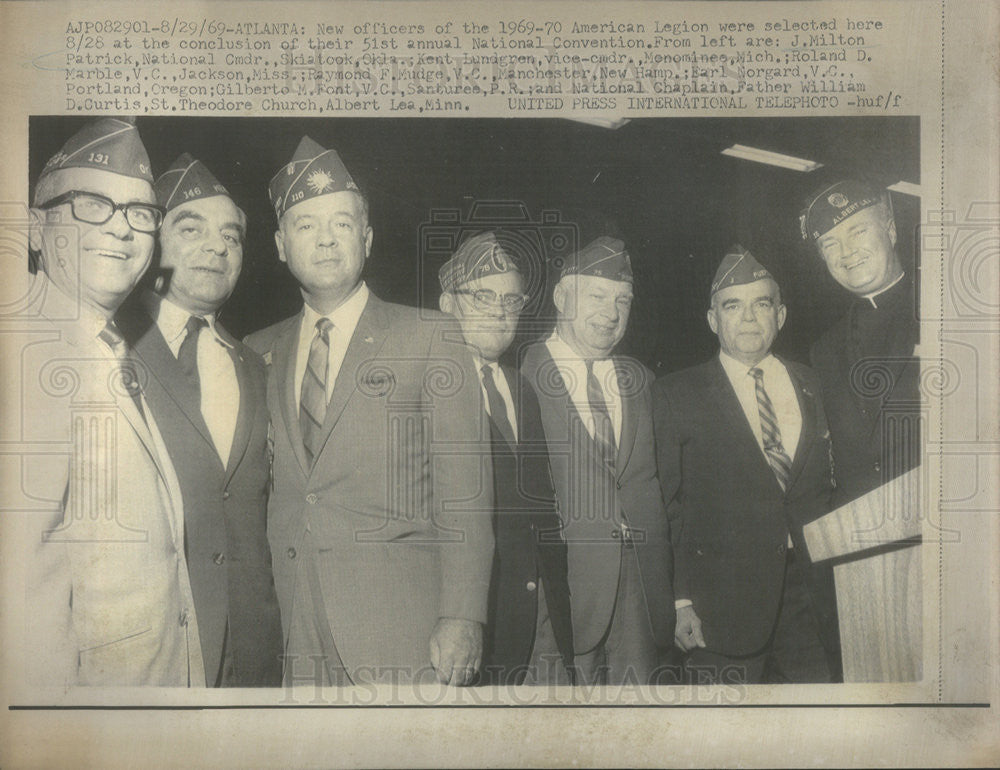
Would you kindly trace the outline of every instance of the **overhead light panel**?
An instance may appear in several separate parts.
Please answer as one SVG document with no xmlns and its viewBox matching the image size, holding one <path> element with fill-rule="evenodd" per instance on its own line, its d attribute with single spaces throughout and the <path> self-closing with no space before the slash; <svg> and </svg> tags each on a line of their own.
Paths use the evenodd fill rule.
<svg viewBox="0 0 1000 770">
<path fill-rule="evenodd" d="M 821 163 L 739 144 L 735 144 L 723 150 L 721 154 L 741 159 L 780 167 L 801 172 L 810 172 L 822 167 Z"/>
</svg>

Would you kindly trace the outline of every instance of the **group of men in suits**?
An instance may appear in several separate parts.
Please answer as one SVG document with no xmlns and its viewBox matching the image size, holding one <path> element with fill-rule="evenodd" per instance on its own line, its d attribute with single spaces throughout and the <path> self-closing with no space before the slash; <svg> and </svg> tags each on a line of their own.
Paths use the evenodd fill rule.
<svg viewBox="0 0 1000 770">
<path fill-rule="evenodd" d="M 787 314 L 776 281 L 748 250 L 736 246 L 724 257 L 712 286 L 708 323 L 721 342 L 718 358 L 659 380 L 637 361 L 614 353 L 625 332 L 633 299 L 631 259 L 622 241 L 602 235 L 564 264 L 552 292 L 557 321 L 551 335 L 527 348 L 519 369 L 507 362 L 527 296 L 522 263 L 496 232 L 474 234 L 440 267 L 440 312 L 389 304 L 372 294 L 362 276 L 374 240 L 366 199 L 337 153 L 306 137 L 269 184 L 277 252 L 299 284 L 304 304 L 298 313 L 239 342 L 217 320 L 241 272 L 247 217 L 205 164 L 184 153 L 156 182 L 134 124 L 105 117 L 85 126 L 48 162 L 36 187 L 29 239 L 41 286 L 38 318 L 52 327 L 51 344 L 34 349 L 39 372 L 54 361 L 71 362 L 78 380 L 73 394 L 50 389 L 53 439 L 73 448 L 44 471 L 47 513 L 24 531 L 31 556 L 29 633 L 38 680 L 61 684 L 227 686 L 394 684 L 608 684 L 662 682 L 664 652 L 677 644 L 686 682 L 835 681 L 839 674 L 836 616 L 830 569 L 809 562 L 801 527 L 826 512 L 843 469 L 851 480 L 859 442 L 872 438 L 846 416 L 857 401 L 842 359 L 867 360 L 882 317 L 861 308 L 813 354 L 823 377 L 769 352 Z M 910 318 L 887 298 L 901 280 L 888 202 L 868 187 L 847 183 L 812 200 L 803 218 L 834 278 L 903 325 Z M 151 262 L 157 232 L 160 250 L 157 280 L 133 292 Z M 840 235 L 863 214 L 883 229 Z M 893 434 L 883 432 L 875 462 L 893 452 Z M 905 348 L 901 330 L 884 337 Z M 860 414 L 885 407 L 868 399 Z M 827 423 L 824 400 L 840 422 Z"/>
</svg>

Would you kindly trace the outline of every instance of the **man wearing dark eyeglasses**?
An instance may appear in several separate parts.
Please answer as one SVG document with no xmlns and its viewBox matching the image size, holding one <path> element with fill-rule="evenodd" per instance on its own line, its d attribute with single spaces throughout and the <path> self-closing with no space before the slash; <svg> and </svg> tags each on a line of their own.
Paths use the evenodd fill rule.
<svg viewBox="0 0 1000 770">
<path fill-rule="evenodd" d="M 494 531 L 496 546 L 491 579 L 481 681 L 492 684 L 569 684 L 573 659 L 572 630 L 565 544 L 561 538 L 539 406 L 529 383 L 514 369 L 498 362 L 514 340 L 521 311 L 526 306 L 522 274 L 493 231 L 469 237 L 438 272 L 441 285 L 440 308 L 457 319 L 480 376 L 483 407 L 489 419 L 494 471 Z"/>
<path fill-rule="evenodd" d="M 26 549 L 31 553 L 26 596 L 26 662 L 30 680 L 39 684 L 123 686 L 149 685 L 188 686 L 205 684 L 197 622 L 184 551 L 183 503 L 178 478 L 142 390 L 148 374 L 134 361 L 112 317 L 148 267 L 163 213 L 155 201 L 148 155 L 132 122 L 103 117 L 86 125 L 47 163 L 37 184 L 30 216 L 29 245 L 34 257 L 38 341 L 22 355 L 27 391 L 20 411 L 26 434 L 58 450 L 23 457 L 25 494 L 37 501 L 23 519 Z"/>
</svg>

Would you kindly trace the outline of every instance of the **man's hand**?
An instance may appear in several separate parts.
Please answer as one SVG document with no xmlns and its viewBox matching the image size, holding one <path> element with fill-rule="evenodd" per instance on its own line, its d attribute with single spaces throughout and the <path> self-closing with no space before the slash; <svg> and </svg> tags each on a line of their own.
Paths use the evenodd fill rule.
<svg viewBox="0 0 1000 770">
<path fill-rule="evenodd" d="M 685 652 L 689 651 L 695 647 L 706 647 L 702 632 L 702 623 L 691 605 L 676 609 L 675 643 Z"/>
<path fill-rule="evenodd" d="M 483 644 L 483 629 L 480 623 L 466 619 L 441 617 L 438 621 L 430 640 L 430 659 L 439 679 L 443 683 L 458 686 L 468 685 L 472 683 L 481 664 Z"/>
</svg>

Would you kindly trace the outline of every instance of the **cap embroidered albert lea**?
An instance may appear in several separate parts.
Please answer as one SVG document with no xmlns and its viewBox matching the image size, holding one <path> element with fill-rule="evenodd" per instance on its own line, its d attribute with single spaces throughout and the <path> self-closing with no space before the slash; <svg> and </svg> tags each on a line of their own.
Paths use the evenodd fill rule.
<svg viewBox="0 0 1000 770">
<path fill-rule="evenodd" d="M 216 178 L 200 160 L 194 159 L 189 153 L 183 153 L 176 160 L 169 170 L 163 173 L 156 181 L 154 185 L 157 201 L 167 212 L 181 204 L 197 199 L 223 195 L 231 198 L 229 192 Z"/>
<path fill-rule="evenodd" d="M 888 200 L 887 193 L 874 185 L 858 180 L 843 180 L 824 188 L 810 197 L 806 205 L 800 214 L 800 230 L 804 240 L 817 239 L 837 225 L 851 216 L 863 210 Z"/>
<path fill-rule="evenodd" d="M 492 275 L 513 272 L 520 272 L 516 264 L 505 251 L 497 239 L 496 234 L 490 231 L 477 234 L 463 241 L 452 257 L 439 269 L 439 280 L 443 291 L 449 292 L 470 281 Z"/>
<path fill-rule="evenodd" d="M 309 137 L 305 135 L 300 142 L 292 159 L 272 179 L 269 185 L 270 200 L 279 219 L 292 206 L 305 200 L 322 195 L 349 190 L 358 191 L 357 186 L 337 152 L 325 149 Z"/>
<path fill-rule="evenodd" d="M 622 241 L 608 236 L 600 236 L 574 254 L 568 261 L 561 273 L 561 277 L 574 274 L 601 277 L 612 280 L 632 283 L 633 279 L 630 258 Z"/>
<path fill-rule="evenodd" d="M 41 173 L 40 178 L 58 170 L 73 168 L 94 168 L 144 180 L 152 184 L 153 180 L 149 158 L 135 125 L 126 119 L 102 117 L 88 123 L 69 139 L 57 153 L 49 159 Z"/>
<path fill-rule="evenodd" d="M 734 244 L 728 251 L 721 261 L 711 285 L 710 297 L 722 289 L 733 286 L 746 284 L 769 278 L 775 280 L 770 272 L 756 260 L 752 253 L 739 244 Z"/>
</svg>

